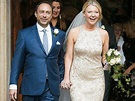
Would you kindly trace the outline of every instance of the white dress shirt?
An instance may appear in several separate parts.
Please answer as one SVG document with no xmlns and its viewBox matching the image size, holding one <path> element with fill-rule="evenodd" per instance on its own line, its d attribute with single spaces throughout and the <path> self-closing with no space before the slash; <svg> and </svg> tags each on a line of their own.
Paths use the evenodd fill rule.
<svg viewBox="0 0 135 101">
<path fill-rule="evenodd" d="M 45 28 L 46 32 L 48 39 L 48 53 L 50 51 L 52 44 L 52 34 L 50 25 L 46 26 L 48 27 L 44 28 L 37 23 L 36 23 L 39 35 L 42 45 L 43 43 L 43 36 L 44 32 L 43 31 Z M 9 89 L 13 89 L 17 90 L 17 85 L 15 84 L 11 84 L 9 87 Z"/>
<path fill-rule="evenodd" d="M 46 31 L 46 32 L 48 39 L 48 53 L 50 51 L 52 44 L 52 37 L 51 28 L 49 24 L 46 28 L 41 27 L 43 26 L 40 26 L 37 22 L 37 27 L 40 39 L 43 45 L 43 37 L 44 33 L 43 30 L 45 29 Z"/>
<path fill-rule="evenodd" d="M 124 41 L 122 36 L 121 35 L 118 41 L 117 46 L 121 47 L 120 48 L 119 53 L 120 51 L 121 57 L 121 62 L 119 63 L 124 64 L 125 60 L 125 58 L 122 47 L 123 47 Z"/>
</svg>

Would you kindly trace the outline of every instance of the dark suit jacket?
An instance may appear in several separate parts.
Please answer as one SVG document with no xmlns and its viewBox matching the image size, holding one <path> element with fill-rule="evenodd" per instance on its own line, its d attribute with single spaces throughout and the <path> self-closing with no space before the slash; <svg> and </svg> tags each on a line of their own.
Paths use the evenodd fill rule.
<svg viewBox="0 0 135 101">
<path fill-rule="evenodd" d="M 116 50 L 117 46 L 116 39 L 114 32 L 114 30 L 111 26 L 107 25 L 103 25 L 105 26 L 105 30 L 108 32 L 109 36 L 109 48 L 115 48 Z"/>
<path fill-rule="evenodd" d="M 112 80 L 111 82 L 112 78 L 111 80 L 111 72 L 110 72 L 107 70 L 104 71 L 105 77 L 105 92 L 103 101 L 109 101 L 109 94 L 111 93 L 109 93 Z M 109 48 L 117 49 L 115 48 L 117 48 L 116 39 L 114 32 L 114 29 L 109 25 L 103 25 L 105 26 L 105 30 L 108 32 L 109 36 Z"/>
<path fill-rule="evenodd" d="M 19 32 L 16 44 L 16 47 L 14 55 L 12 62 L 10 78 L 10 84 L 17 84 L 18 78 L 21 71 L 24 66 L 24 72 L 22 80 L 21 89 L 22 96 L 23 95 L 39 95 L 43 92 L 46 82 L 46 70 L 48 73 L 48 79 L 49 85 L 51 92 L 55 95 L 59 95 L 60 73 L 61 74 L 59 70 L 64 70 L 60 68 L 64 68 L 63 57 L 64 53 L 62 48 L 65 36 L 65 32 L 59 30 L 59 32 L 57 36 L 54 36 L 53 29 L 52 30 L 52 46 L 50 51 L 47 56 L 39 37 L 38 31 L 36 25 L 33 26 L 19 31 Z M 59 43 L 61 44 L 56 44 Z"/>
</svg>

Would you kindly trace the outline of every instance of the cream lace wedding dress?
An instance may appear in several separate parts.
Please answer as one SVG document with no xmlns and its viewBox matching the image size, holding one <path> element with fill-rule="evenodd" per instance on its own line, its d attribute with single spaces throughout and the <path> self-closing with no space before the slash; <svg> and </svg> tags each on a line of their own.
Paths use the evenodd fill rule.
<svg viewBox="0 0 135 101">
<path fill-rule="evenodd" d="M 70 93 L 71 99 L 73 101 L 103 101 L 104 90 L 105 88 L 104 79 L 104 75 L 103 68 L 101 62 L 101 60 L 102 44 L 101 37 L 99 31 L 99 30 L 97 27 L 95 30 L 91 31 L 84 30 L 81 25 L 80 30 L 80 32 L 78 36 L 77 40 L 75 44 L 74 51 L 74 56 L 73 63 L 71 69 L 70 75 L 70 79 L 72 83 L 72 85 L 70 89 Z"/>
</svg>

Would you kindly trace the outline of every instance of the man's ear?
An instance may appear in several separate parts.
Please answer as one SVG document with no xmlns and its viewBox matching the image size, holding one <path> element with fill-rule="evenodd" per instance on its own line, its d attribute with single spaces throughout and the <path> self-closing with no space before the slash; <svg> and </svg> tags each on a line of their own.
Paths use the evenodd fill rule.
<svg viewBox="0 0 135 101">
<path fill-rule="evenodd" d="M 36 10 L 34 14 L 35 16 L 36 18 L 37 16 Z"/>
</svg>

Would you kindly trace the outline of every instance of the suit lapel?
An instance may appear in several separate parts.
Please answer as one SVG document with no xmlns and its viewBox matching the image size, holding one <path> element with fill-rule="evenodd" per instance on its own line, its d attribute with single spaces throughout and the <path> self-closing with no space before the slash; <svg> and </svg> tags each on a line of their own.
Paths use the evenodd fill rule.
<svg viewBox="0 0 135 101">
<path fill-rule="evenodd" d="M 32 28 L 32 32 L 33 32 L 36 39 L 39 45 L 43 52 L 47 55 L 45 51 L 41 41 L 38 33 L 37 26 L 35 24 Z M 50 51 L 49 50 L 48 55 L 52 50 L 55 45 L 58 38 L 58 34 L 57 36 L 54 36 L 53 29 L 51 26 L 52 39 L 52 45 Z"/>
<path fill-rule="evenodd" d="M 46 53 L 43 46 L 38 33 L 37 26 L 35 24 L 32 28 L 32 32 L 33 32 L 36 39 L 40 47 L 43 51 L 45 53 L 46 55 Z"/>
<path fill-rule="evenodd" d="M 55 45 L 57 37 L 58 36 L 54 36 L 53 29 L 51 26 L 52 39 L 52 45 L 50 50 L 48 54 L 50 53 Z"/>
</svg>

